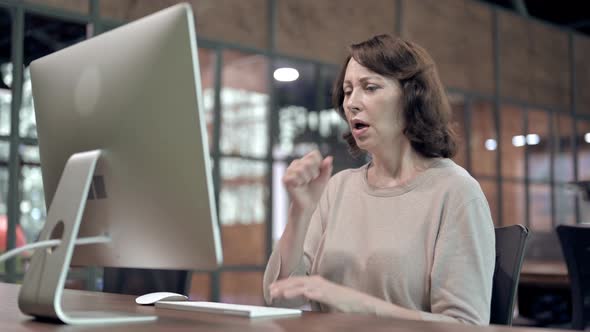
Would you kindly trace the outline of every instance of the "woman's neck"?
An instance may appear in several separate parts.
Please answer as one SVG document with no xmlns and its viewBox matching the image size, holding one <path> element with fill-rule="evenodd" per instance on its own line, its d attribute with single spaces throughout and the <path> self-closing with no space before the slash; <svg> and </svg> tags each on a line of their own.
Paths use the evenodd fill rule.
<svg viewBox="0 0 590 332">
<path fill-rule="evenodd" d="M 385 149 L 372 154 L 372 161 L 367 175 L 369 184 L 378 188 L 389 188 L 404 184 L 409 182 L 430 167 L 434 160 L 433 158 L 427 158 L 422 156 L 413 149 L 408 140 L 403 140 L 402 143 L 392 148 Z"/>
</svg>

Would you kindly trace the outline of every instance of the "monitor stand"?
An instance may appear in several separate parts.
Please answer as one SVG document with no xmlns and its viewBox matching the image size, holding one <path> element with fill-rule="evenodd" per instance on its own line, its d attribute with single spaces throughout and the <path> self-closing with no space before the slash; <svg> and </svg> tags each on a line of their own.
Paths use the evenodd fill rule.
<svg viewBox="0 0 590 332">
<path fill-rule="evenodd" d="M 20 290 L 18 304 L 21 311 L 26 314 L 39 318 L 58 320 L 66 324 L 95 324 L 141 322 L 157 320 L 157 316 L 149 316 L 130 313 L 89 311 L 79 312 L 73 311 L 65 312 L 62 307 L 62 297 L 66 278 L 87 199 L 88 194 L 98 159 L 101 154 L 100 150 L 75 153 L 68 159 L 58 185 L 43 229 L 38 240 L 61 239 L 61 244 L 52 248 L 36 250 L 34 254 Z"/>
</svg>

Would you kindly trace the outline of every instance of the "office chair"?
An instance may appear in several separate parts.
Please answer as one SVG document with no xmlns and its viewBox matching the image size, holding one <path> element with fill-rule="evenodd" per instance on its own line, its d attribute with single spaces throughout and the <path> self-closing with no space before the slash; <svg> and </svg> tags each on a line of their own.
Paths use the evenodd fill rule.
<svg viewBox="0 0 590 332">
<path fill-rule="evenodd" d="M 493 279 L 490 319 L 490 324 L 498 324 L 511 326 L 512 322 L 514 306 L 521 267 L 524 256 L 524 251 L 527 237 L 529 232 L 527 228 L 521 225 L 512 225 L 510 226 L 495 228 L 496 250 L 496 261 Z"/>
<path fill-rule="evenodd" d="M 560 225 L 556 227 L 567 266 L 570 281 L 572 304 L 572 323 L 571 328 L 579 330 L 583 330 L 588 322 L 590 322 L 590 225 Z"/>
<path fill-rule="evenodd" d="M 165 270 L 143 269 L 121 268 L 111 268 L 105 267 L 103 277 L 103 292 L 115 293 L 131 295 L 142 295 L 147 293 L 164 291 L 178 293 L 188 296 L 191 278 L 191 273 L 187 271 Z"/>
</svg>

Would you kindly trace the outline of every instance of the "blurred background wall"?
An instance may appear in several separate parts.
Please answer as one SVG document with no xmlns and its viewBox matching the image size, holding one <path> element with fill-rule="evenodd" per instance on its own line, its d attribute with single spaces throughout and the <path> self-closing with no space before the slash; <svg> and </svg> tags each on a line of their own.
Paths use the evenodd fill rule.
<svg viewBox="0 0 590 332">
<path fill-rule="evenodd" d="M 590 62 L 590 37 L 580 31 L 543 21 L 514 6 L 525 1 L 496 1 L 499 5 L 473 0 L 192 0 L 197 32 L 200 64 L 222 235 L 225 263 L 218 271 L 197 271 L 192 275 L 191 297 L 239 303 L 262 304 L 261 280 L 267 258 L 284 226 L 288 199 L 280 184 L 281 174 L 291 160 L 314 148 L 335 156 L 336 170 L 362 165 L 366 160 L 350 158 L 340 137 L 346 126 L 333 111 L 330 100 L 332 82 L 349 44 L 364 40 L 376 34 L 388 33 L 410 39 L 424 46 L 434 57 L 452 103 L 456 128 L 462 139 L 461 148 L 455 160 L 479 180 L 489 202 L 496 225 L 525 224 L 533 231 L 527 260 L 562 260 L 554 229 L 556 225 L 584 222 L 583 204 L 568 187 L 568 182 L 590 178 Z M 33 60 L 178 2 L 170 0 L 0 0 L 0 241 L 0 250 L 35 240 L 46 218 L 28 66 Z M 101 289 L 101 268 L 72 269 L 69 287 Z M 23 257 L 0 268 L 0 278 L 9 281 L 21 281 L 28 259 Z M 281 82 L 274 75 L 276 68 L 295 68 L 300 76 L 295 81 Z"/>
</svg>

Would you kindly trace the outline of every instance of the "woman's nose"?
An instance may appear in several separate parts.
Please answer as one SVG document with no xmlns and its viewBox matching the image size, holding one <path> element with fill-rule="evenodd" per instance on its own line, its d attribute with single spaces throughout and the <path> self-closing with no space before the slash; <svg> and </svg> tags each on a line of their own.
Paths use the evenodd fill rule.
<svg viewBox="0 0 590 332">
<path fill-rule="evenodd" d="M 360 111 L 360 107 L 358 99 L 358 93 L 356 93 L 353 91 L 348 97 L 346 101 L 346 105 L 345 105 L 349 110 L 355 114 L 359 112 Z"/>
</svg>

